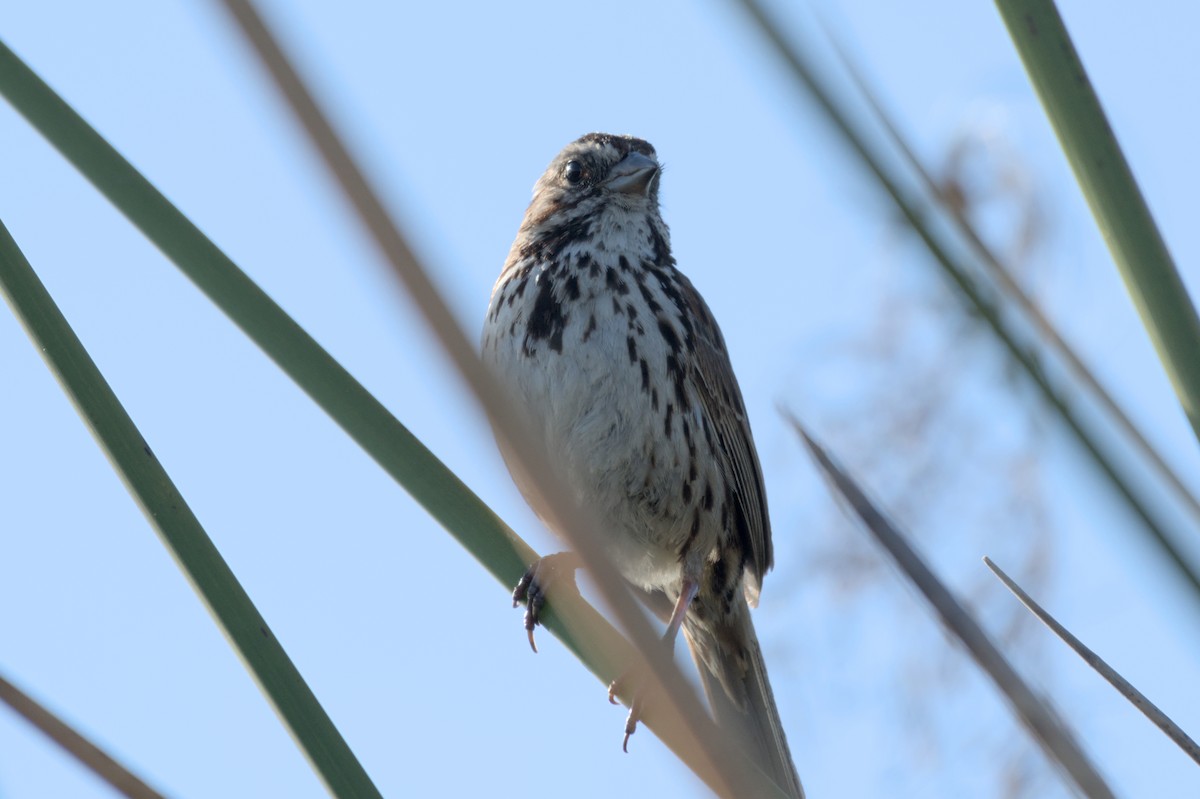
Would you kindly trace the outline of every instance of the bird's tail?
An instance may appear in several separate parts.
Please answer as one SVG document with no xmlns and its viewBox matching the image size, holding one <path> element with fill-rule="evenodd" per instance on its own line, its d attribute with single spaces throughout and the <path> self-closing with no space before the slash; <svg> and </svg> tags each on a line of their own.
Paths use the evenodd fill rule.
<svg viewBox="0 0 1200 799">
<path fill-rule="evenodd" d="M 770 685 L 761 649 L 751 620 L 749 607 L 743 602 L 735 601 L 729 614 L 704 613 L 703 621 L 689 613 L 683 627 L 691 651 L 698 668 L 717 725 L 736 737 L 752 754 L 760 766 L 785 792 L 796 799 L 804 799 L 804 792 L 792 759 Z"/>
</svg>

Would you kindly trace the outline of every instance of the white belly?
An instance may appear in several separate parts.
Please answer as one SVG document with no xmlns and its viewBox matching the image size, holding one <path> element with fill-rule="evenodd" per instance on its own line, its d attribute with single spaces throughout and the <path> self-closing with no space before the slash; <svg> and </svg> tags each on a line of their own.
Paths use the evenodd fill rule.
<svg viewBox="0 0 1200 799">
<path fill-rule="evenodd" d="M 494 294 L 484 330 L 483 356 L 541 434 L 554 464 L 561 470 L 581 505 L 593 514 L 606 533 L 606 548 L 626 580 L 646 588 L 661 588 L 679 581 L 679 553 L 691 516 L 680 495 L 687 473 L 686 454 L 663 433 L 670 388 L 656 385 L 655 375 L 662 376 L 668 349 L 631 278 L 623 295 L 609 289 L 608 263 L 596 270 L 576 265 L 571 271 L 561 268 L 549 275 L 543 267 L 530 269 L 520 292 L 516 280 Z M 518 486 L 538 511 L 525 480 L 512 468 Z M 531 321 L 540 310 L 550 324 L 534 323 L 535 336 L 529 335 Z M 560 313 L 546 313 L 548 301 L 560 304 Z M 565 284 L 571 274 L 576 280 L 573 289 Z"/>
</svg>

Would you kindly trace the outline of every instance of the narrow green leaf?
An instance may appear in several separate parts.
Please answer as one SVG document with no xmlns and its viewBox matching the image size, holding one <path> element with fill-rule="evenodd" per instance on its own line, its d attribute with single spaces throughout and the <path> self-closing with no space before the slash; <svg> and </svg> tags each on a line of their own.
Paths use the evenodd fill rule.
<svg viewBox="0 0 1200 799">
<path fill-rule="evenodd" d="M 330 791 L 338 797 L 377 797 L 381 796 L 205 532 L 6 229 L 0 223 L 0 290 L 150 522 L 247 666 Z"/>
<path fill-rule="evenodd" d="M 1200 322 L 1195 309 L 1068 34 L 1052 0 L 996 0 L 998 8 L 1124 280 L 1130 294 L 1197 436 L 1200 430 Z"/>
</svg>

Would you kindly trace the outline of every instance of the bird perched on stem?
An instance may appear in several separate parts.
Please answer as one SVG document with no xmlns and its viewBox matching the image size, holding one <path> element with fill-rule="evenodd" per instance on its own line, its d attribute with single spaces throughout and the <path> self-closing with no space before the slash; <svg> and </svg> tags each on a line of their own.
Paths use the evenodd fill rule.
<svg viewBox="0 0 1200 799">
<path fill-rule="evenodd" d="M 778 714 L 750 614 L 773 558 L 764 483 L 742 397 L 719 328 L 705 302 L 676 265 L 657 201 L 661 169 L 652 146 L 639 138 L 592 133 L 572 142 L 556 157 L 534 187 L 533 198 L 493 291 L 483 331 L 482 355 L 528 415 L 579 504 L 606 529 L 605 548 L 620 573 L 667 622 L 665 640 L 671 645 L 681 627 L 697 664 L 716 722 L 742 740 L 770 776 L 791 796 L 803 796 Z M 530 568 L 513 597 L 527 602 L 526 625 L 532 643 L 547 578 L 577 564 L 553 555 Z M 514 479 L 527 497 L 533 497 L 525 477 L 513 468 Z M 625 741 L 636 725 L 639 703 L 633 701 Z"/>
</svg>

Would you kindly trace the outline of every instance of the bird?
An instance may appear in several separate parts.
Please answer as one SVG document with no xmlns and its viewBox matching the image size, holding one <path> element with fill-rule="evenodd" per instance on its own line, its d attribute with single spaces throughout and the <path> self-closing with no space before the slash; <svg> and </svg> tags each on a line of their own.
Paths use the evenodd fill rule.
<svg viewBox="0 0 1200 799">
<path fill-rule="evenodd" d="M 745 406 L 721 331 L 706 302 L 676 264 L 659 205 L 661 167 L 654 147 L 634 136 L 589 133 L 566 145 L 541 176 L 491 295 L 482 333 L 482 358 L 529 419 L 546 452 L 577 501 L 605 533 L 604 548 L 624 580 L 667 624 L 664 640 L 671 645 L 682 628 L 717 724 L 749 740 L 761 766 L 790 796 L 803 797 L 750 616 L 774 558 L 764 481 Z M 546 595 L 546 577 L 580 564 L 553 554 L 530 567 L 514 592 L 514 603 L 526 601 L 525 623 L 531 642 Z M 502 445 L 500 449 L 520 490 L 544 521 L 554 521 L 539 509 L 529 480 Z M 636 724 L 638 704 L 635 698 L 626 727 L 626 743 Z"/>
</svg>

